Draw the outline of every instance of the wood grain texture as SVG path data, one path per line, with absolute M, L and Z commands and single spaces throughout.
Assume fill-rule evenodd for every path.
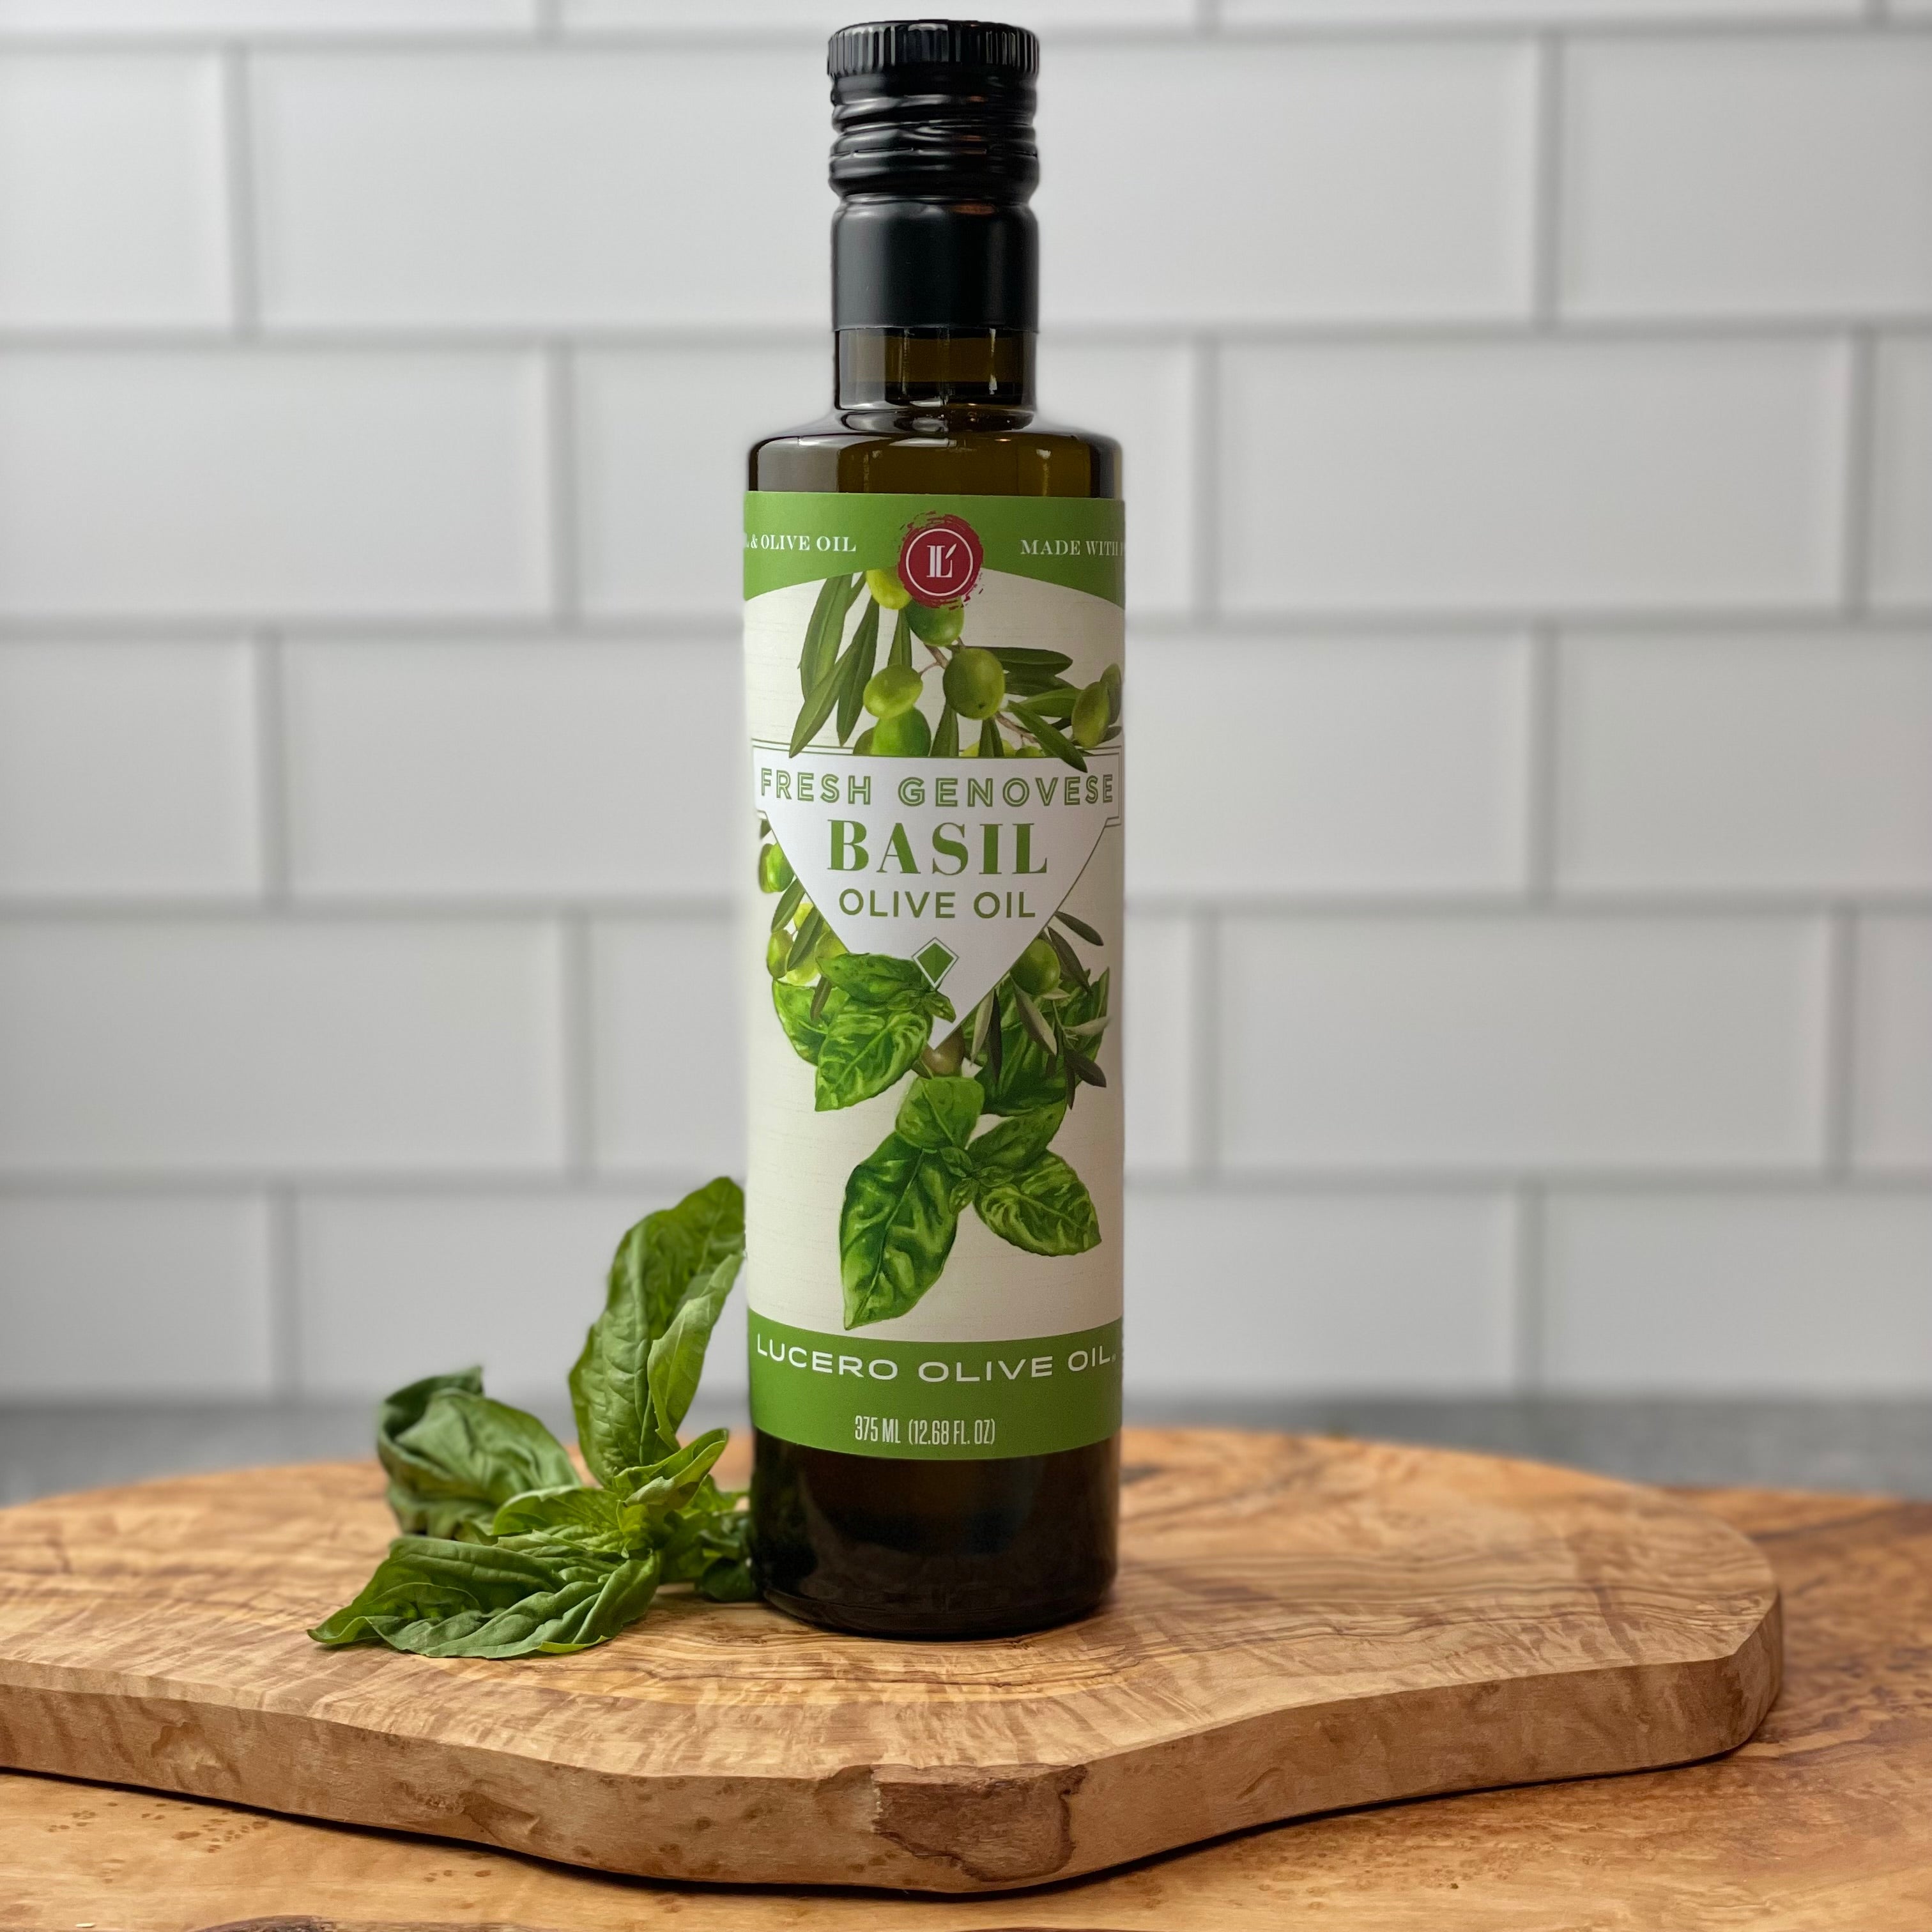
M 1572 1472 L 1449 1452 L 1273 1436 L 1164 1432 L 1130 1438 L 1121 1586 L 1106 1612 L 1075 1627 L 1022 1639 L 940 1646 L 850 1640 L 812 1630 L 764 1609 L 670 1602 L 613 1646 L 576 1657 L 502 1664 L 320 1650 L 301 1630 L 353 1591 L 388 1534 L 374 1466 L 333 1464 L 197 1478 L 35 1503 L 0 1514 L 0 1761 L 12 1766 L 194 1793 L 306 1816 L 392 1826 L 610 1870 L 688 1880 L 983 1891 L 1064 1879 L 1247 1826 L 1396 1798 L 1674 1764 L 1730 1748 L 1751 1734 L 1775 1693 L 1780 1659 L 1777 1591 L 1764 1558 L 1732 1528 L 1678 1498 Z M 224 1815 L 202 1827 L 231 1845 L 287 1828 Z M 452 1874 L 478 1871 L 477 1854 L 446 1846 L 436 1854 Z

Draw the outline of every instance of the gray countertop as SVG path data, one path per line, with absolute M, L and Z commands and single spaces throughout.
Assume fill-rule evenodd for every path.
M 1654 1482 L 1804 1487 L 1932 1496 L 1932 1399 L 1431 1399 L 1358 1397 L 1174 1400 L 1134 1406 L 1130 1420 L 1288 1430 L 1426 1442 L 1538 1458 Z M 0 1408 L 0 1502 L 188 1471 L 364 1455 L 370 1448 L 373 1404 L 278 1402 L 242 1404 L 15 1404 Z M 742 1415 L 694 1414 L 690 1426 L 742 1423 Z

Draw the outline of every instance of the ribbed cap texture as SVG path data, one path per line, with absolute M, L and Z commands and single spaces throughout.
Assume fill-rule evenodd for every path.
M 952 67 L 1012 72 L 1030 79 L 1039 73 L 1039 42 L 1034 33 L 1021 28 L 989 22 L 928 20 L 865 22 L 843 28 L 832 35 L 828 47 L 827 72 L 833 80 L 908 67 Z

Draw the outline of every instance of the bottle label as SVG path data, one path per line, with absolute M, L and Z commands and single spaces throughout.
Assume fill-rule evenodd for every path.
M 742 949 L 751 994 L 747 1269 L 754 1424 L 800 1444 L 878 1456 L 951 1460 L 1036 1455 L 1101 1441 L 1119 1427 L 1120 1378 L 1123 511 L 1119 502 L 1068 499 L 754 492 L 746 496 L 746 670 L 759 892 Z

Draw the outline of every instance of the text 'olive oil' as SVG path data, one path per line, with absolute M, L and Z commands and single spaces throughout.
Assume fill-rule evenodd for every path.
M 1036 416 L 1035 38 L 981 22 L 907 21 L 848 27 L 831 40 L 836 406 L 823 421 L 753 446 L 746 501 L 745 650 L 760 895 L 744 967 L 752 987 L 748 1235 L 756 1568 L 770 1598 L 798 1616 L 851 1632 L 940 1637 L 1019 1631 L 1079 1616 L 1102 1598 L 1114 1573 L 1120 1388 L 1123 513 L 1118 446 Z

